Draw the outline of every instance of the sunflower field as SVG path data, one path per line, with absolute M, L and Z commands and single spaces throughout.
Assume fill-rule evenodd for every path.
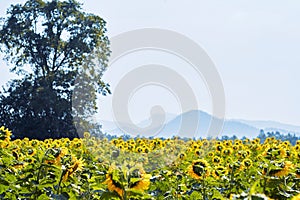
M 28 138 L 11 140 L 12 132 L 2 126 L 0 130 L 0 199 L 117 199 L 121 200 L 132 199 L 199 199 L 208 200 L 213 199 L 217 200 L 228 199 L 291 199 L 296 200 L 300 199 L 300 140 L 294 146 L 286 141 L 280 141 L 273 138 L 268 138 L 261 144 L 259 139 L 229 140 L 222 141 L 213 139 L 185 140 L 175 137 L 171 139 L 155 139 L 139 138 L 124 140 L 120 138 L 109 140 L 92 137 L 86 132 L 83 138 L 71 140 L 67 138 L 62 139 L 30 140 Z

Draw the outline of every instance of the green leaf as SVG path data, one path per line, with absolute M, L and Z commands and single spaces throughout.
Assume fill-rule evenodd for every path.
M 190 194 L 190 199 L 200 199 L 198 200 L 203 199 L 201 193 L 197 192 L 198 191 L 193 191 L 191 195 Z
M 37 199 L 38 200 L 48 200 L 52 199 L 45 194 L 40 195 Z
M 101 198 L 99 199 L 104 200 L 108 200 L 113 199 L 118 200 L 122 200 L 116 192 L 104 192 L 101 196 Z

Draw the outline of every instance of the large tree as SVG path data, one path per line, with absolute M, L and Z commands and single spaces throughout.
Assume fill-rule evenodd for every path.
M 80 124 L 82 130 L 92 127 L 86 120 L 96 112 L 96 92 L 105 94 L 110 92 L 107 84 L 100 79 L 106 67 L 110 52 L 108 47 L 109 43 L 106 33 L 105 22 L 100 16 L 83 12 L 80 4 L 76 0 L 60 1 L 28 0 L 23 5 L 19 4 L 13 5 L 7 10 L 7 16 L 1 20 L 0 31 L 0 38 L 1 50 L 5 55 L 6 60 L 12 64 L 11 71 L 16 73 L 20 76 L 20 80 L 11 81 L 9 87 L 4 90 L 0 97 L 0 123 L 10 127 L 18 138 L 26 136 L 37 138 L 77 136 L 75 126 Z

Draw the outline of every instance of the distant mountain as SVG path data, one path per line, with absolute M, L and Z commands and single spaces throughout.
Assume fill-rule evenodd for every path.
M 177 115 L 175 114 L 169 113 L 165 113 L 165 124 L 169 122 L 174 119 Z M 148 120 L 144 120 L 139 123 L 138 124 L 139 127 L 145 127 L 151 124 L 151 119 L 146 119 Z
M 249 137 L 247 138 L 252 138 L 256 137 L 259 133 L 261 131 L 257 127 L 251 126 L 242 122 L 231 120 L 227 120 L 229 121 L 225 121 L 223 130 L 221 135 L 224 136 L 224 135 L 228 136 L 232 136 L 235 135 L 239 138 L 241 138 L 244 136 Z
M 165 137 L 169 137 L 173 135 L 179 135 L 183 137 L 196 137 L 202 135 L 199 133 L 207 133 L 212 116 L 208 114 L 205 112 L 196 110 L 192 110 L 181 114 L 176 117 L 172 120 L 166 124 L 159 134 L 160 135 Z M 195 132 L 196 129 L 196 134 Z
M 238 121 L 247 124 L 251 126 L 258 127 L 256 128 L 262 129 L 266 131 L 279 131 L 285 133 L 289 132 L 296 133 L 300 133 L 300 126 L 298 126 L 287 124 L 282 123 L 274 121 L 257 121 L 259 120 L 254 121 L 250 120 L 245 120 L 239 119 L 234 121 Z
M 184 136 L 191 137 L 195 136 L 196 138 L 201 137 L 205 137 L 208 135 L 208 131 L 210 126 L 211 120 L 214 119 L 220 123 L 221 123 L 221 120 L 217 118 L 213 118 L 210 114 L 199 110 L 194 110 L 182 114 L 178 116 L 174 119 L 169 122 L 161 132 L 162 136 L 163 135 L 169 136 L 175 133 L 179 133 L 180 136 Z M 220 133 L 213 133 L 212 137 L 213 136 L 221 136 L 225 135 L 230 136 L 237 135 L 235 136 L 240 137 L 246 136 L 251 138 L 257 136 L 260 130 L 255 127 L 239 122 L 229 120 L 225 120 L 223 126 Z M 198 126 L 196 132 L 192 124 L 190 127 L 190 123 L 183 124 L 182 130 L 178 130 L 182 124 L 181 119 L 185 119 L 189 122 L 195 122 L 198 117 Z M 191 135 L 194 131 L 195 135 Z
M 178 135 L 182 137 L 196 137 L 196 138 L 208 136 L 208 131 L 213 118 L 217 124 L 221 124 L 221 119 L 216 118 L 205 112 L 198 110 L 193 110 L 177 115 L 167 113 L 165 123 L 161 129 L 157 131 L 157 127 L 153 127 L 153 132 L 150 128 L 146 131 L 154 134 L 151 136 L 162 137 L 171 137 L 175 135 Z M 218 136 L 218 137 L 227 136 L 231 136 L 236 135 L 239 139 L 245 136 L 249 138 L 253 138 L 257 136 L 262 128 L 265 132 L 270 131 L 278 131 L 282 133 L 294 133 L 298 134 L 300 131 L 300 127 L 271 121 L 261 121 L 239 120 L 233 119 L 235 120 L 224 120 L 223 127 L 219 133 L 215 132 L 211 132 L 213 137 Z M 106 132 L 112 134 L 121 135 L 125 132 L 121 130 L 115 125 L 113 126 L 110 122 L 105 122 L 114 128 L 110 129 L 105 129 L 105 124 L 103 127 Z M 141 121 L 137 126 L 142 127 L 146 127 L 151 124 L 151 119 Z M 138 135 L 143 136 L 143 133 L 135 133 L 131 132 L 126 134 L 134 135 Z M 132 125 L 125 125 L 130 129 Z

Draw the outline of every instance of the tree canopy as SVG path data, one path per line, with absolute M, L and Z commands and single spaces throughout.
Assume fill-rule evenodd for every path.
M 0 97 L 0 123 L 9 127 L 19 138 L 24 136 L 37 138 L 58 137 L 77 137 L 76 125 L 82 125 L 81 130 L 92 128 L 87 119 L 96 112 L 96 93 L 109 94 L 109 85 L 103 82 L 101 77 L 107 66 L 108 58 L 110 54 L 109 41 L 106 35 L 105 21 L 100 17 L 93 14 L 83 12 L 81 4 L 74 0 L 59 1 L 29 0 L 22 4 L 11 5 L 7 12 L 7 16 L 1 20 L 0 29 L 0 44 L 6 60 L 12 65 L 11 70 L 20 76 L 20 80 L 11 81 L 9 87 L 4 89 Z

